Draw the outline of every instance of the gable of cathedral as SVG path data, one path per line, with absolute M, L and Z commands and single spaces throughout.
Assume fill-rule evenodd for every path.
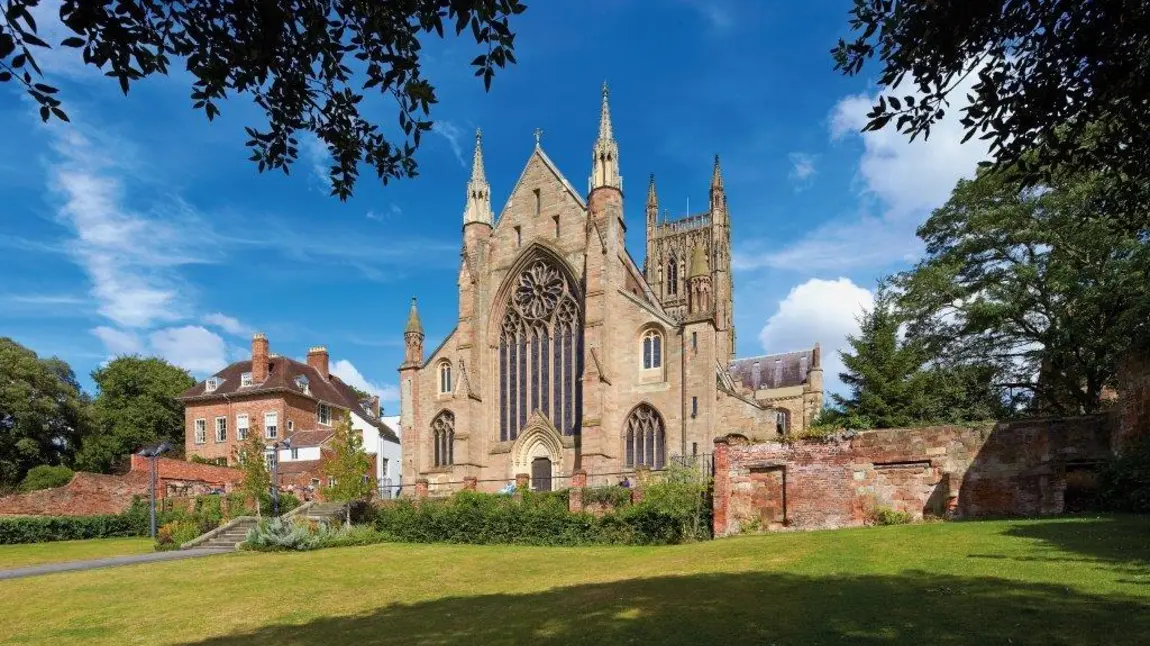
M 821 407 L 821 374 L 816 353 L 799 388 L 745 388 L 746 369 L 733 357 L 732 294 L 726 200 L 717 157 L 711 181 L 710 210 L 677 221 L 660 220 L 653 176 L 647 197 L 646 255 L 641 266 L 627 251 L 620 161 L 604 87 L 587 196 L 581 195 L 536 142 L 497 220 L 491 207 L 478 132 L 464 211 L 463 248 L 459 274 L 459 317 L 453 332 L 423 362 L 423 335 L 414 306 L 405 337 L 405 361 L 400 370 L 401 410 L 404 428 L 403 474 L 408 483 L 422 478 L 449 483 L 471 476 L 487 483 L 527 476 L 547 485 L 580 469 L 593 473 L 615 473 L 666 466 L 673 456 L 706 453 L 716 435 L 798 429 Z

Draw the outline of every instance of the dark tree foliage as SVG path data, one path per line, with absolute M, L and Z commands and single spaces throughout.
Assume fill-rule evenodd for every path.
M 184 447 L 184 407 L 176 396 L 195 384 L 195 380 L 184 370 L 156 357 L 121 356 L 91 374 L 99 390 L 94 406 L 97 422 L 94 432 L 84 439 L 76 461 L 83 470 L 100 472 L 108 470 L 114 462 L 146 445 L 166 441 L 178 448 Z
M 15 486 L 31 468 L 40 465 L 56 465 L 70 463 L 76 447 L 92 426 L 91 405 L 87 395 L 83 393 L 70 366 L 58 358 L 40 358 L 34 352 L 7 338 L 0 338 L 0 487 Z
M 998 167 L 1013 165 L 1028 185 L 1046 181 L 1060 169 L 1107 170 L 1144 185 L 1150 175 L 1150 128 L 1150 22 L 1150 3 L 1143 0 L 1109 0 L 1097 2 L 1067 2 L 1000 0 L 933 1 L 913 0 L 855 0 L 849 25 L 855 33 L 832 49 L 836 69 L 848 75 L 857 75 L 868 61 L 877 57 L 882 67 L 878 82 L 887 93 L 878 99 L 865 130 L 879 130 L 892 121 L 900 132 L 925 138 L 950 107 L 956 86 L 973 73 L 973 92 L 961 120 L 967 139 L 976 136 L 987 140 Z M 914 88 L 919 96 L 895 96 L 896 88 L 906 92 Z M 1024 158 L 1024 153 L 1035 150 L 1040 154 Z
M 935 423 L 995 419 L 1009 413 L 993 383 L 994 366 L 981 362 L 954 363 L 940 360 L 925 339 L 901 334 L 906 320 L 897 307 L 896 297 L 884 283 L 878 290 L 874 307 L 860 318 L 860 334 L 848 337 L 850 349 L 840 354 L 847 372 L 840 373 L 840 379 L 849 389 L 849 396 L 833 395 L 835 407 L 825 410 L 819 424 L 843 425 L 855 428 L 893 428 Z
M 44 41 L 31 11 L 40 0 L 6 0 L 0 20 L 0 82 L 19 82 L 39 106 L 40 118 L 68 120 L 55 87 L 46 83 L 36 59 L 37 51 L 54 46 L 80 49 L 84 61 L 116 79 L 125 95 L 133 82 L 155 74 L 167 74 L 173 57 L 181 59 L 194 80 L 190 100 L 210 120 L 220 113 L 220 103 L 231 94 L 248 94 L 267 115 L 266 128 L 248 127 L 248 144 L 260 171 L 279 168 L 286 173 L 299 154 L 299 132 L 312 133 L 325 144 L 334 162 L 330 170 L 333 195 L 345 200 L 352 192 L 362 161 L 373 168 L 382 182 L 416 175 L 414 155 L 423 134 L 431 128 L 430 107 L 437 102 L 434 87 L 421 75 L 421 35 L 444 36 L 445 23 L 458 35 L 468 30 L 482 51 L 470 62 L 489 90 L 495 70 L 515 61 L 509 18 L 527 9 L 520 0 L 149 0 L 63 0 L 58 18 L 74 35 L 57 44 Z M 397 101 L 402 142 L 392 142 L 360 106 L 368 90 Z
M 1022 178 L 1008 168 L 998 172 L 981 172 L 975 180 L 960 180 L 947 203 L 935 211 L 917 232 L 926 244 L 927 257 L 896 279 L 902 292 L 898 304 L 912 323 L 911 334 L 927 339 L 940 354 L 960 360 L 985 360 L 999 367 L 997 382 L 1027 396 L 1032 412 L 1063 415 L 1094 412 L 1104 405 L 1103 389 L 1115 385 L 1117 364 L 1134 342 L 1150 337 L 1150 246 L 1144 236 L 1108 224 L 1106 217 L 1115 179 L 1109 175 L 1090 173 L 1059 177 L 1052 185 L 1025 190 Z

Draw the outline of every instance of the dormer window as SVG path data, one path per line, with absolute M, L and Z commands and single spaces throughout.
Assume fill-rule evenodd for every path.
M 220 382 L 217 378 L 213 377 L 206 380 L 205 385 L 205 392 L 214 392 L 218 387 Z
M 301 375 L 301 376 L 296 377 L 295 382 L 296 387 L 305 394 L 309 394 L 310 391 L 309 386 L 309 382 L 306 376 Z
M 253 385 L 253 378 L 251 372 L 246 372 L 241 374 L 241 387 L 248 387 Z

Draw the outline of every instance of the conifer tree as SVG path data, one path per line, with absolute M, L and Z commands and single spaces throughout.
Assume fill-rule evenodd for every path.
M 331 444 L 333 455 L 325 462 L 324 471 L 330 482 L 323 490 L 323 495 L 327 500 L 348 503 L 369 498 L 372 492 L 372 484 L 369 477 L 372 463 L 363 448 L 362 435 L 351 427 L 350 414 L 345 414 L 335 428 Z M 346 523 L 351 524 L 351 509 L 349 503 L 346 508 Z

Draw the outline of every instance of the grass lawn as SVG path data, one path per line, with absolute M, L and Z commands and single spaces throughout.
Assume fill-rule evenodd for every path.
M 97 539 L 14 545 L 0 545 L 0 570 L 50 563 L 138 554 L 153 551 L 153 541 L 148 538 L 132 538 Z
M 936 524 L 736 538 L 675 547 L 550 548 L 395 544 L 288 554 L 239 554 L 0 582 L 0 644 L 31 644 L 421 644 L 483 646 L 490 644 L 809 644 L 842 643 L 1145 644 L 1150 642 L 1150 517 L 1121 516 Z

